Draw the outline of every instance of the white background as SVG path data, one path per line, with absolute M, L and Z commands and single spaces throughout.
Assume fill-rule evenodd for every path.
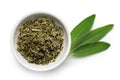
M 120 4 L 119 0 L 0 0 L 0 52 L 0 80 L 120 80 L 120 35 Z M 106 41 L 110 43 L 111 47 L 107 50 L 101 53 L 87 57 L 83 58 L 78 58 L 68 57 L 64 63 L 55 69 L 51 71 L 45 72 L 37 72 L 29 70 L 25 68 L 20 64 L 17 62 L 11 51 L 10 42 L 10 36 L 13 28 L 15 27 L 16 23 L 26 15 L 31 13 L 33 12 L 44 12 L 49 13 L 58 17 L 61 21 L 65 23 L 69 30 L 70 31 L 82 20 L 87 17 L 93 14 L 96 14 L 96 19 L 93 28 L 96 28 L 104 25 L 113 23 L 114 25 L 114 29 L 101 41 Z

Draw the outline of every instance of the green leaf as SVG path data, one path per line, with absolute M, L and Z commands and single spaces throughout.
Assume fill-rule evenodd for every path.
M 89 31 L 90 31 L 91 28 L 94 22 L 95 17 L 95 13 L 94 15 L 92 15 L 86 18 L 81 22 L 72 30 L 71 35 L 71 40 L 74 41 L 75 40 L 83 34 Z
M 71 55 L 79 57 L 82 56 L 80 57 L 85 56 L 86 56 L 94 54 L 105 50 L 109 48 L 110 46 L 110 44 L 105 42 L 94 42 L 96 43 L 92 43 L 81 46 L 78 48 L 72 53 L 71 54 Z
M 107 25 L 103 27 L 98 28 L 83 35 L 84 36 L 78 37 L 78 39 L 74 42 L 72 43 L 71 48 L 71 52 L 75 50 L 76 49 L 81 46 L 89 43 L 93 43 L 98 41 L 104 37 L 113 27 L 113 24 L 108 24 L 110 25 Z

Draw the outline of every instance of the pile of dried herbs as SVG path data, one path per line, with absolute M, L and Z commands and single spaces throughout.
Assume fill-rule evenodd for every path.
M 21 25 L 19 29 L 19 33 L 17 39 L 17 50 L 28 62 L 32 63 L 46 65 L 44 64 L 49 64 L 50 62 L 54 62 L 57 57 L 60 53 L 63 47 L 63 40 L 64 42 L 63 32 L 62 28 L 58 25 L 52 20 L 50 18 L 44 17 L 40 17 L 40 18 L 28 20 Z

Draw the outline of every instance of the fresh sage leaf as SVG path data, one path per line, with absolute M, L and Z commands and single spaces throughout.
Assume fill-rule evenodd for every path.
M 71 35 L 71 39 L 72 41 L 76 41 L 78 37 L 79 37 L 83 34 L 89 31 L 90 31 L 91 28 L 94 22 L 95 17 L 95 13 L 94 15 L 92 15 L 86 18 L 81 22 L 72 30 Z
M 105 50 L 109 48 L 110 46 L 110 44 L 105 42 L 94 42 L 96 43 L 92 43 L 81 46 L 78 48 L 72 53 L 71 54 L 71 55 L 79 57 L 91 55 Z
M 85 34 L 80 37 L 78 37 L 76 41 L 72 43 L 71 48 L 71 52 L 72 52 L 76 49 L 81 46 L 89 43 L 93 43 L 98 41 L 104 37 L 113 27 L 113 24 L 108 24 L 110 25 L 107 25 L 103 27 L 98 28 L 89 32 Z

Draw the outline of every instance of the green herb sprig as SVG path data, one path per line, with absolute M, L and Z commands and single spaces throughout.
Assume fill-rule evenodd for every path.
M 96 15 L 94 14 L 86 18 L 77 25 L 71 32 L 71 44 L 70 55 L 76 56 L 78 57 L 91 55 L 96 53 L 101 52 L 109 48 L 110 46 L 110 44 L 105 42 L 101 42 L 100 40 L 113 28 L 113 24 L 109 24 L 99 28 L 92 30 L 91 29 L 93 25 L 95 18 Z

